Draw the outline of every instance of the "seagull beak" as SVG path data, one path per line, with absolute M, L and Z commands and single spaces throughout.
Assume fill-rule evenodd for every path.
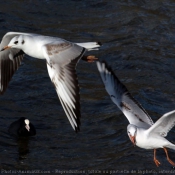
M 29 132 L 30 131 L 30 127 L 27 123 L 25 127 L 28 131 Z
M 11 48 L 11 46 L 6 46 L 0 50 L 3 51 L 7 49 Z
M 131 141 L 134 145 L 135 147 L 136 143 L 135 136 L 130 136 L 132 135 L 129 136 Z

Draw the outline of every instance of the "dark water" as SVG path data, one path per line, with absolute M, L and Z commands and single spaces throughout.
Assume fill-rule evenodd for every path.
M 126 133 L 126 129 L 128 122 L 125 117 L 111 101 L 104 89 L 95 65 L 80 61 L 77 67 L 77 71 L 81 90 L 81 107 L 82 119 L 81 132 L 77 134 L 73 131 L 60 104 L 53 86 L 48 76 L 45 61 L 34 59 L 26 55 L 23 63 L 19 70 L 15 74 L 5 94 L 0 97 L 0 153 L 1 157 L 0 162 L 1 173 L 23 173 L 18 171 L 30 171 L 32 175 L 37 172 L 48 171 L 52 174 L 56 173 L 61 174 L 106 174 L 107 172 L 113 174 L 130 174 L 135 171 L 133 174 L 143 174 L 145 170 L 147 174 L 156 174 L 156 172 L 164 174 L 174 171 L 172 167 L 167 161 L 163 150 L 157 151 L 157 158 L 161 162 L 161 166 L 157 168 L 153 161 L 153 151 L 134 147 L 131 143 Z M 149 113 L 155 122 L 162 115 L 167 112 L 175 109 L 175 53 L 174 49 L 175 43 L 175 1 L 171 0 L 122 0 L 118 1 L 110 0 L 70 0 L 58 1 L 54 0 L 30 1 L 15 0 L 13 1 L 2 1 L 0 7 L 0 33 L 1 39 L 6 32 L 11 31 L 29 32 L 61 37 L 71 41 L 81 42 L 92 41 L 101 41 L 103 44 L 100 51 L 96 51 L 90 52 L 102 60 L 106 60 L 112 67 L 119 78 L 142 105 Z M 27 140 L 16 140 L 7 134 L 7 129 L 11 122 L 22 116 L 29 118 L 36 127 L 38 135 Z M 168 139 L 175 143 L 175 129 L 173 128 L 169 134 Z M 170 156 L 175 162 L 175 151 L 169 150 Z M 62 170 L 71 170 L 68 172 L 63 172 Z

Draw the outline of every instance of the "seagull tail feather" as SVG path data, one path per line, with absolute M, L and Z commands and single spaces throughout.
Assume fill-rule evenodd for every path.
M 98 50 L 98 49 L 101 45 L 101 43 L 99 42 L 87 42 L 85 43 L 75 43 L 78 45 L 87 49 L 88 51 L 93 50 Z
M 170 144 L 165 146 L 165 147 L 175 150 L 175 145 L 171 143 Z

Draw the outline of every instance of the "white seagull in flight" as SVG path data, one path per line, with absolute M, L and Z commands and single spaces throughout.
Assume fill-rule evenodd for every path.
M 156 157 L 156 149 L 159 148 L 163 148 L 166 154 L 167 159 L 172 166 L 175 166 L 175 164 L 169 157 L 167 149 L 168 148 L 175 150 L 175 145 L 170 142 L 165 138 L 169 132 L 175 124 L 175 110 L 167 113 L 165 114 L 154 123 L 153 122 L 151 118 L 138 102 L 134 99 L 128 91 L 126 87 L 122 84 L 113 72 L 108 66 L 105 62 L 97 62 L 97 66 L 106 90 L 110 96 L 111 99 L 118 107 L 124 114 L 128 120 L 130 124 L 128 125 L 127 130 L 128 135 L 133 144 L 145 149 L 154 149 L 154 161 L 157 166 L 161 165 L 160 164 Z
M 4 93 L 8 85 L 8 84 L 16 70 L 18 69 L 22 61 L 24 54 L 40 59 L 46 59 L 47 66 L 49 75 L 51 80 L 54 85 L 59 98 L 63 108 L 69 120 L 71 125 L 75 131 L 79 131 L 81 113 L 80 115 L 80 101 L 79 88 L 78 81 L 76 73 L 76 66 L 78 62 L 81 58 L 89 62 L 92 62 L 97 59 L 95 56 L 84 56 L 85 52 L 89 50 L 98 49 L 100 46 L 98 42 L 77 43 L 73 43 L 60 38 L 28 33 L 9 32 L 4 35 L 2 39 L 0 46 L 0 94 Z

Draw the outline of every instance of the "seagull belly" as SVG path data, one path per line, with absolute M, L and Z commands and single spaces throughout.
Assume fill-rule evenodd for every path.
M 138 137 L 136 141 L 136 145 L 141 148 L 148 149 L 152 149 L 163 148 L 165 144 L 166 145 L 167 144 L 167 140 L 165 138 L 161 137 L 158 135 L 149 135 L 149 136 L 142 134 L 142 135 Z

